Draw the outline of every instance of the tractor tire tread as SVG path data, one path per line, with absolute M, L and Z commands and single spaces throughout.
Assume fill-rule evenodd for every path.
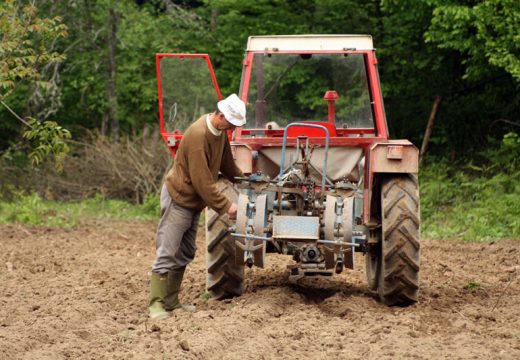
M 227 214 L 220 215 L 208 207 L 206 213 L 206 238 L 207 290 L 212 297 L 219 300 L 241 295 L 243 291 L 244 267 L 235 264 L 235 249 L 234 240 L 230 234 L 228 229 L 231 223 Z M 236 202 L 238 195 L 238 190 L 234 188 L 231 182 L 221 179 L 217 184 L 219 191 L 224 194 L 232 201 Z
M 420 260 L 419 262 L 420 238 L 419 189 L 415 176 L 410 174 L 400 174 L 387 177 L 383 180 L 381 189 L 382 221 L 382 233 L 381 274 L 379 278 L 378 290 L 381 301 L 388 305 L 406 306 L 414 303 L 418 300 L 419 278 Z

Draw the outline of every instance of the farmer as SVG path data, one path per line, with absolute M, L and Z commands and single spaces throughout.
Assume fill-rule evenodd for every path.
M 195 241 L 200 212 L 204 207 L 209 206 L 221 215 L 227 213 L 232 219 L 236 217 L 237 205 L 217 190 L 216 184 L 219 171 L 231 181 L 238 176 L 244 175 L 234 162 L 226 130 L 232 130 L 245 124 L 246 109 L 244 104 L 235 93 L 218 102 L 216 111 L 210 114 L 204 115 L 189 127 L 182 138 L 173 167 L 166 176 L 160 198 L 161 216 L 156 235 L 156 257 L 152 270 L 149 304 L 149 315 L 151 319 L 159 319 L 169 316 L 168 312 L 178 308 L 193 309 L 180 303 L 178 297 L 185 269 L 194 257 L 196 249 Z

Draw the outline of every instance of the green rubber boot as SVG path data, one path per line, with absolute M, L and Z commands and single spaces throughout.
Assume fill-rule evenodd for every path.
M 179 294 L 184 274 L 183 270 L 179 271 L 172 271 L 168 273 L 167 286 L 167 294 L 164 300 L 164 307 L 166 311 L 172 311 L 181 308 L 187 311 L 195 311 L 195 306 L 181 304 L 179 300 Z
M 163 275 L 156 273 L 152 272 L 150 289 L 149 306 L 149 315 L 150 319 L 155 320 L 163 319 L 169 316 L 168 312 L 165 309 L 165 300 L 167 292 L 168 282 L 168 275 L 163 273 Z

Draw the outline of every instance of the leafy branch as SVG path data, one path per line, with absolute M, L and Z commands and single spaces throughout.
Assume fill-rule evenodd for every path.
M 35 119 L 29 119 L 30 130 L 25 131 L 23 137 L 29 140 L 36 140 L 37 144 L 28 155 L 33 165 L 37 165 L 50 155 L 54 155 L 55 165 L 55 169 L 59 172 L 63 172 L 63 163 L 66 156 L 71 150 L 65 140 L 71 138 L 71 133 L 53 121 L 49 121 L 39 122 Z
M 53 121 L 45 121 L 41 122 L 31 117 L 22 118 L 5 101 L 14 90 L 19 83 L 25 81 L 44 91 L 50 90 L 54 85 L 51 80 L 47 80 L 43 72 L 46 67 L 61 63 L 65 59 L 64 55 L 52 50 L 52 45 L 56 40 L 67 36 L 67 28 L 60 17 L 42 18 L 38 16 L 38 10 L 33 1 L 21 8 L 15 0 L 8 0 L 0 5 L 0 104 L 6 108 L 16 119 L 29 128 L 22 136 L 29 140 L 33 146 L 29 154 L 29 158 L 34 165 L 38 165 L 48 156 L 54 156 L 56 170 L 60 172 L 63 170 L 63 162 L 70 149 L 65 141 L 71 137 L 71 133 Z

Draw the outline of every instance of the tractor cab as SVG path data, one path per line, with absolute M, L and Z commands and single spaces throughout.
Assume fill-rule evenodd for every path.
M 247 124 L 237 135 L 244 137 L 253 136 L 281 136 L 284 127 L 290 123 L 305 121 L 319 123 L 328 128 L 332 137 L 344 137 L 368 134 L 375 135 L 375 123 L 377 107 L 381 105 L 378 87 L 370 88 L 368 67 L 374 57 L 371 36 L 332 36 L 317 36 L 253 37 L 249 38 L 243 69 L 240 93 L 247 102 Z M 315 135 L 315 131 L 301 128 L 301 131 Z M 297 133 L 297 129 L 293 128 L 291 136 Z M 371 90 L 375 91 L 372 96 Z

